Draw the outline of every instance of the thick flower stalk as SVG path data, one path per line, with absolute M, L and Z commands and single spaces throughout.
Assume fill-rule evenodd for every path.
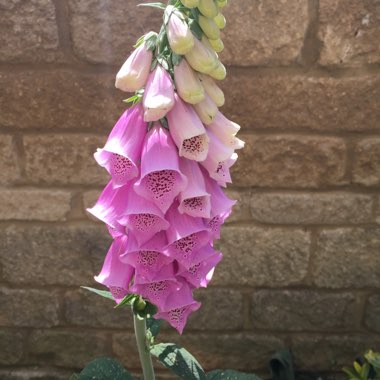
M 245 145 L 236 135 L 240 127 L 223 115 L 219 109 L 225 103 L 225 96 L 218 82 L 226 77 L 226 71 L 218 56 L 223 47 L 221 31 L 227 23 L 221 11 L 227 0 L 182 0 L 169 2 L 164 12 L 164 23 L 159 33 L 151 32 L 140 38 L 133 52 L 116 75 L 116 88 L 135 94 L 127 100 L 134 103 L 124 113 L 111 132 L 105 146 L 95 153 L 96 161 L 109 172 L 111 178 L 94 207 L 87 210 L 106 224 L 113 239 L 102 269 L 96 280 L 108 287 L 116 302 L 120 303 L 128 294 L 135 294 L 157 307 L 156 318 L 165 319 L 182 334 L 189 315 L 201 306 L 193 297 L 194 288 L 207 287 L 222 256 L 214 247 L 215 240 L 220 238 L 220 228 L 230 214 L 235 202 L 225 195 L 222 188 L 231 182 L 230 169 L 237 159 L 236 151 Z

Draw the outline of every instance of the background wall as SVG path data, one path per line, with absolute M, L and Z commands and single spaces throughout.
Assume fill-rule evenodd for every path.
M 379 349 L 380 327 L 380 0 L 232 0 L 225 12 L 229 23 L 224 36 L 226 47 L 222 57 L 229 67 L 228 77 L 223 86 L 228 100 L 223 112 L 242 125 L 241 137 L 248 142 L 234 170 L 234 184 L 228 192 L 241 200 L 224 231 L 221 244 L 225 257 L 210 288 L 198 295 L 204 306 L 193 317 L 181 339 L 171 329 L 163 333 L 189 348 L 206 368 L 227 367 L 249 371 L 264 371 L 271 353 L 284 346 L 293 348 L 298 371 L 323 374 L 339 370 L 343 364 L 349 364 L 356 354 L 370 347 Z M 95 164 L 92 154 L 103 142 L 123 108 L 124 94 L 114 89 L 114 77 L 138 36 L 161 23 L 161 11 L 135 7 L 139 0 L 0 0 L 0 252 L 1 256 L 0 299 L 0 377 L 4 379 L 67 379 L 69 374 L 97 355 L 114 355 L 131 368 L 139 368 L 130 315 L 125 311 L 113 311 L 111 303 L 79 290 L 80 285 L 93 285 L 93 275 L 98 273 L 109 242 L 105 228 L 87 217 L 83 208 L 92 205 L 107 179 L 106 172 Z

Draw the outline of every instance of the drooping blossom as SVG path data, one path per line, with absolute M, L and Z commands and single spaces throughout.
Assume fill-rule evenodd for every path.
M 147 122 L 156 121 L 164 117 L 171 109 L 174 105 L 174 89 L 172 80 L 169 74 L 161 65 L 158 65 L 151 73 L 148 78 L 145 89 L 143 98 L 144 114 L 144 120 Z
M 102 149 L 98 149 L 94 156 L 99 165 L 105 168 L 111 174 L 114 187 L 122 186 L 132 179 L 138 176 L 139 172 L 139 167 L 138 163 L 140 159 L 143 144 L 146 133 L 147 125 L 143 119 L 143 110 L 141 104 L 138 104 L 125 111 L 112 130 L 105 145 Z
M 152 51 L 148 49 L 145 43 L 136 48 L 133 52 L 128 58 L 121 68 L 117 74 L 116 79 L 115 86 L 119 89 L 126 92 L 133 92 L 139 89 L 144 86 L 147 80 L 149 73 L 153 55 Z

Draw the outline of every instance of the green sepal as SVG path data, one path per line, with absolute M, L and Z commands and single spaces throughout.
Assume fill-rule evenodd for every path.
M 169 68 L 169 64 L 166 58 L 162 56 L 158 56 L 157 59 L 158 63 L 167 71 L 169 71 L 170 67 Z
M 159 359 L 159 361 L 166 367 L 171 370 L 182 379 L 187 380 L 206 380 L 206 375 L 202 368 L 196 359 L 185 349 L 175 344 L 169 343 L 161 343 L 151 347 L 150 353 Z
M 189 27 L 190 29 L 196 37 L 200 40 L 202 39 L 203 33 L 203 32 L 199 24 L 198 23 L 195 19 L 191 19 L 189 22 Z
M 141 6 L 157 8 L 164 10 L 166 9 L 166 5 L 160 2 L 156 2 L 152 3 L 141 3 L 136 6 Z
M 261 380 L 257 375 L 245 373 L 240 372 L 232 370 L 215 370 L 208 373 L 207 374 L 207 380 Z
M 144 40 L 146 45 L 146 49 L 151 51 L 155 51 L 156 49 L 157 42 L 158 38 L 158 34 L 154 32 L 150 32 L 145 36 Z
M 114 307 L 115 308 L 122 308 L 126 306 L 131 306 L 135 301 L 135 300 L 138 296 L 134 294 L 130 294 L 126 296 L 125 296 L 121 302 Z
M 172 65 L 173 67 L 179 65 L 183 58 L 183 56 L 181 55 L 175 54 L 177 53 L 172 52 L 171 55 L 171 59 Z
M 89 291 L 99 295 L 105 298 L 109 299 L 114 300 L 113 296 L 112 296 L 111 292 L 103 290 L 101 290 L 89 287 L 82 286 L 80 287 Z
M 144 43 L 145 35 L 141 36 L 136 42 L 135 45 L 133 45 L 134 48 L 138 48 L 140 46 Z

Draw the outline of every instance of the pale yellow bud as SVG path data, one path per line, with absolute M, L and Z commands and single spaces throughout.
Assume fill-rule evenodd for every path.
M 199 2 L 199 0 L 181 0 L 182 3 L 185 7 L 190 8 L 194 8 L 198 6 Z
M 209 39 L 205 36 L 203 35 L 201 40 L 203 45 L 210 51 L 213 56 L 214 56 L 215 60 L 217 60 L 219 59 L 218 55 L 214 50 L 211 44 L 210 43 Z
M 226 20 L 224 16 L 220 11 L 217 16 L 214 19 L 215 22 L 219 29 L 224 29 L 226 25 Z
M 225 101 L 225 97 L 223 92 L 218 86 L 212 78 L 208 75 L 203 74 L 199 74 L 199 78 L 201 82 L 203 87 L 207 94 L 214 102 L 218 107 L 222 107 L 224 105 Z
M 217 25 L 214 20 L 211 19 L 204 16 L 200 15 L 198 21 L 199 24 L 205 35 L 210 39 L 218 39 L 220 36 L 220 31 Z
M 209 39 L 209 42 L 215 52 L 219 53 L 223 51 L 224 49 L 224 45 L 223 41 L 219 38 L 214 40 L 213 39 Z
M 222 8 L 226 6 L 228 2 L 228 0 L 216 0 L 216 2 L 219 8 Z
M 217 16 L 218 12 L 219 12 L 218 7 L 216 4 L 214 0 L 199 0 L 198 10 L 199 8 L 199 10 L 204 16 L 212 19 Z
M 210 97 L 206 94 L 205 99 L 199 103 L 198 103 L 193 106 L 200 119 L 203 123 L 207 125 L 212 123 L 218 112 L 218 109 L 216 105 Z
M 192 50 L 185 55 L 186 60 L 193 69 L 202 73 L 209 73 L 217 68 L 218 64 L 218 60 L 216 57 L 216 53 L 212 51 L 196 38 L 194 38 L 194 46 Z
M 226 74 L 227 75 L 225 66 L 224 66 L 218 59 L 216 68 L 209 73 L 209 75 L 213 78 L 217 80 L 223 80 L 226 78 Z

